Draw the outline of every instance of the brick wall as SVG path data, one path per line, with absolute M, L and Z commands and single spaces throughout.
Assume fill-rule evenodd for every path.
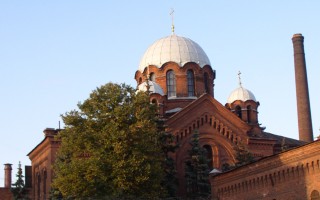
M 13 196 L 10 190 L 10 188 L 0 188 L 0 199 L 3 200 L 12 200 L 13 198 Z
M 213 176 L 210 177 L 212 195 L 212 199 L 226 200 L 251 199 L 293 199 L 311 199 L 311 194 L 319 193 L 320 189 L 320 140 L 273 156 L 264 158 L 256 162 L 219 175 Z

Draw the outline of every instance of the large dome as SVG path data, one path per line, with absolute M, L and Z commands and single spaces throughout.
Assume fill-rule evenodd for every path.
M 181 67 L 185 64 L 189 62 L 193 62 L 197 63 L 200 67 L 204 67 L 206 65 L 210 65 L 210 62 L 206 54 L 200 46 L 195 42 L 188 38 L 183 37 L 172 34 L 172 35 L 162 38 L 153 43 L 146 51 L 143 56 L 139 65 L 139 69 L 142 73 L 146 66 L 154 65 L 159 68 L 165 63 L 171 61 L 175 62 L 181 66 Z
M 231 104 L 232 103 L 237 100 L 240 100 L 244 102 L 248 100 L 251 100 L 256 101 L 256 99 L 253 93 L 250 91 L 246 89 L 241 86 L 240 87 L 234 90 L 230 95 L 227 101 L 227 103 Z

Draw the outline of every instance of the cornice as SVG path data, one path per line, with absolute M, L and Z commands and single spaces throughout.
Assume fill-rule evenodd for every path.
M 202 107 L 204 112 L 214 116 L 220 121 L 224 121 L 226 125 L 227 126 L 234 129 L 240 129 L 246 133 L 246 132 L 250 131 L 251 127 L 244 122 L 226 108 L 211 96 L 209 94 L 206 94 L 202 95 L 196 100 L 191 103 L 185 107 L 179 112 L 170 117 L 166 122 L 166 124 L 170 127 L 171 127 L 179 121 L 179 120 L 187 115 L 192 116 L 192 120 L 191 121 L 195 119 L 200 116 L 195 116 L 189 113 L 193 110 L 195 109 L 200 111 Z
M 259 174 L 265 174 L 263 173 L 269 174 L 279 170 L 291 167 L 296 167 L 303 164 L 308 162 L 309 159 L 315 157 L 320 155 L 320 141 L 316 141 L 300 147 L 299 147 L 274 155 L 263 158 L 253 163 L 245 165 L 235 169 L 228 172 L 223 173 L 213 177 L 217 181 L 221 184 L 228 184 L 229 182 L 246 180 Z

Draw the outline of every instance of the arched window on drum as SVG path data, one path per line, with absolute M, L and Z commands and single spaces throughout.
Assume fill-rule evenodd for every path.
M 175 74 L 173 70 L 169 70 L 166 75 L 167 87 L 167 94 L 168 98 L 172 97 L 176 97 L 176 83 Z
M 241 119 L 242 119 L 242 110 L 240 106 L 236 106 L 235 111 L 236 115 Z
M 207 72 L 205 72 L 204 75 L 204 84 L 205 88 L 204 88 L 206 93 L 208 93 L 208 95 L 210 91 L 209 90 L 209 76 Z
M 189 97 L 194 96 L 195 96 L 195 91 L 194 87 L 195 89 L 194 80 L 194 74 L 192 70 L 188 70 L 187 73 L 187 79 L 188 95 Z

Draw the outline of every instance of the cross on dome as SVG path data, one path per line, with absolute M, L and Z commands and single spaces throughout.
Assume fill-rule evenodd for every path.
M 172 24 L 171 28 L 172 30 L 172 34 L 174 34 L 174 9 L 171 9 L 170 15 L 171 15 L 172 20 Z
M 238 74 L 239 86 L 242 87 L 241 76 L 241 72 L 239 70 Z

